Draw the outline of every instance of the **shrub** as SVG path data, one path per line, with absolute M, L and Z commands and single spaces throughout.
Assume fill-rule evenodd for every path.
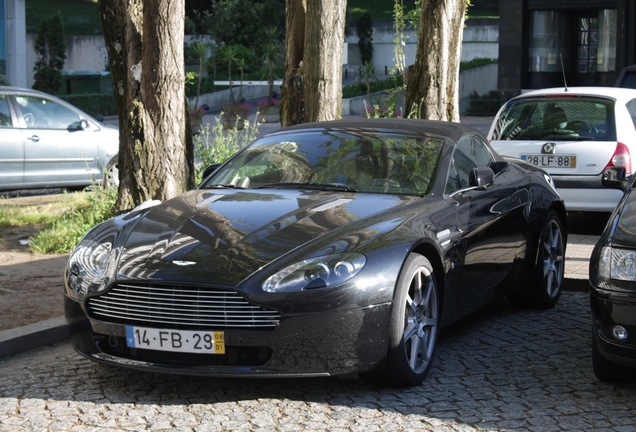
M 33 88 L 35 89 L 54 94 L 58 92 L 62 86 L 64 81 L 61 71 L 64 65 L 66 58 L 66 44 L 64 40 L 62 20 L 59 13 L 48 18 L 43 19 L 40 23 L 34 46 L 37 58 L 34 69 L 35 71 Z
M 229 130 L 225 130 L 219 117 L 215 117 L 215 122 L 213 127 L 206 123 L 201 130 L 199 134 L 194 137 L 194 143 L 197 156 L 201 161 L 201 165 L 196 168 L 195 177 L 196 184 L 201 183 L 203 171 L 209 166 L 223 162 L 239 150 L 256 139 L 260 123 L 244 120 L 244 129 L 239 129 L 237 124 Z
M 362 64 L 371 63 L 373 58 L 373 20 L 370 12 L 366 11 L 360 18 L 357 24 L 358 44 Z
M 260 65 L 258 57 L 248 48 L 242 45 L 231 45 L 219 47 L 210 57 L 206 65 L 206 71 L 210 76 L 214 76 L 214 67 L 216 67 L 216 74 L 217 76 L 226 74 L 228 69 L 227 56 L 226 52 L 230 49 L 236 51 L 236 61 L 243 59 L 245 63 L 244 73 L 256 72 L 259 71 Z M 236 62 L 232 65 L 232 74 L 238 76 L 239 71 Z M 233 81 L 238 81 L 233 75 Z
M 70 103 L 80 109 L 93 116 L 99 116 L 116 115 L 117 113 L 115 100 L 113 95 L 109 93 L 110 94 L 79 94 L 58 96 L 62 99 Z
M 59 218 L 53 221 L 50 226 L 39 232 L 31 238 L 29 246 L 31 252 L 38 254 L 53 253 L 68 253 L 75 247 L 86 233 L 95 225 L 113 216 L 112 212 L 117 196 L 117 188 L 104 188 L 96 185 L 92 191 L 88 192 L 86 203 L 73 211 L 66 212 Z

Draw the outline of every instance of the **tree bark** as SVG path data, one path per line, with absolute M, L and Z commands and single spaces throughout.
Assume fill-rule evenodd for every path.
M 281 126 L 286 127 L 304 122 L 303 79 L 301 63 L 304 56 L 304 45 L 305 23 L 307 8 L 306 0 L 286 0 L 286 28 L 285 59 L 285 73 L 283 83 L 281 87 L 281 105 L 280 109 L 281 121 Z
M 465 13 L 467 4 L 466 0 L 423 0 L 420 15 L 420 26 L 415 64 L 410 67 L 406 78 L 407 86 L 405 99 L 407 115 L 419 118 L 459 122 L 459 94 L 458 90 L 459 70 Z
M 286 0 L 286 43 L 285 78 L 281 91 L 281 122 L 283 127 L 305 122 L 332 120 L 341 118 L 342 90 L 342 70 L 346 1 L 340 0 Z
M 184 0 L 99 0 L 99 8 L 113 81 L 113 90 L 118 110 L 120 129 L 120 147 L 118 164 L 120 183 L 116 211 L 124 212 L 145 201 L 152 199 L 167 200 L 194 186 L 193 147 L 184 89 L 183 44 L 183 32 L 185 9 Z
M 333 120 L 341 118 L 342 94 L 342 69 L 346 4 L 345 0 L 309 0 L 307 6 L 307 23 L 305 33 L 305 44 L 304 51 L 306 60 L 305 65 L 304 94 L 305 100 L 305 116 L 307 122 Z

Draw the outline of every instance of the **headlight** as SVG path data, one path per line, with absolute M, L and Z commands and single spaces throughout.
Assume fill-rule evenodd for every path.
M 115 267 L 118 260 L 119 250 L 113 246 L 116 235 L 115 230 L 107 230 L 84 238 L 70 255 L 65 272 L 65 277 L 68 294 L 81 302 L 86 295 L 101 291 L 107 286 L 115 275 Z
M 619 280 L 636 281 L 636 251 L 618 248 L 606 247 L 602 247 L 599 262 L 599 274 L 601 277 Z
M 310 289 L 330 287 L 340 284 L 350 279 L 360 272 L 366 262 L 365 255 L 354 253 L 349 254 L 338 254 L 308 259 L 291 265 L 276 273 L 267 279 L 263 284 L 263 289 L 268 292 L 280 292 L 299 291 L 305 289 Z

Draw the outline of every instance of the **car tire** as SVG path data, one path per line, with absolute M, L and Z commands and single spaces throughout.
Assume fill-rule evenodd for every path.
M 116 156 L 110 160 L 106 167 L 104 171 L 103 186 L 106 188 L 118 188 L 119 184 L 118 160 L 118 156 Z
M 592 334 L 592 360 L 594 373 L 599 380 L 606 382 L 632 382 L 636 381 L 636 369 L 625 366 L 611 361 L 605 358 L 599 351 L 597 338 Z
M 388 384 L 396 386 L 411 386 L 420 384 L 428 373 L 432 364 L 439 331 L 439 293 L 432 266 L 428 259 L 419 254 L 413 253 L 407 259 L 398 280 L 392 308 L 389 331 L 389 345 L 386 366 L 381 379 Z
M 532 269 L 532 277 L 528 278 L 528 283 L 522 290 L 514 292 L 508 295 L 508 299 L 514 304 L 520 306 L 529 306 L 544 309 L 549 309 L 554 307 L 560 297 L 563 283 L 565 262 L 565 245 L 561 220 L 555 211 L 550 210 L 547 214 L 541 230 Z

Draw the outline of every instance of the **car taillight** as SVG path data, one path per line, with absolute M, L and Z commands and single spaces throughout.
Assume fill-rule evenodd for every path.
M 632 169 L 631 158 L 629 150 L 625 144 L 618 142 L 614 153 L 610 160 L 606 166 L 605 169 L 616 166 L 617 167 L 624 167 L 627 174 L 632 174 Z

